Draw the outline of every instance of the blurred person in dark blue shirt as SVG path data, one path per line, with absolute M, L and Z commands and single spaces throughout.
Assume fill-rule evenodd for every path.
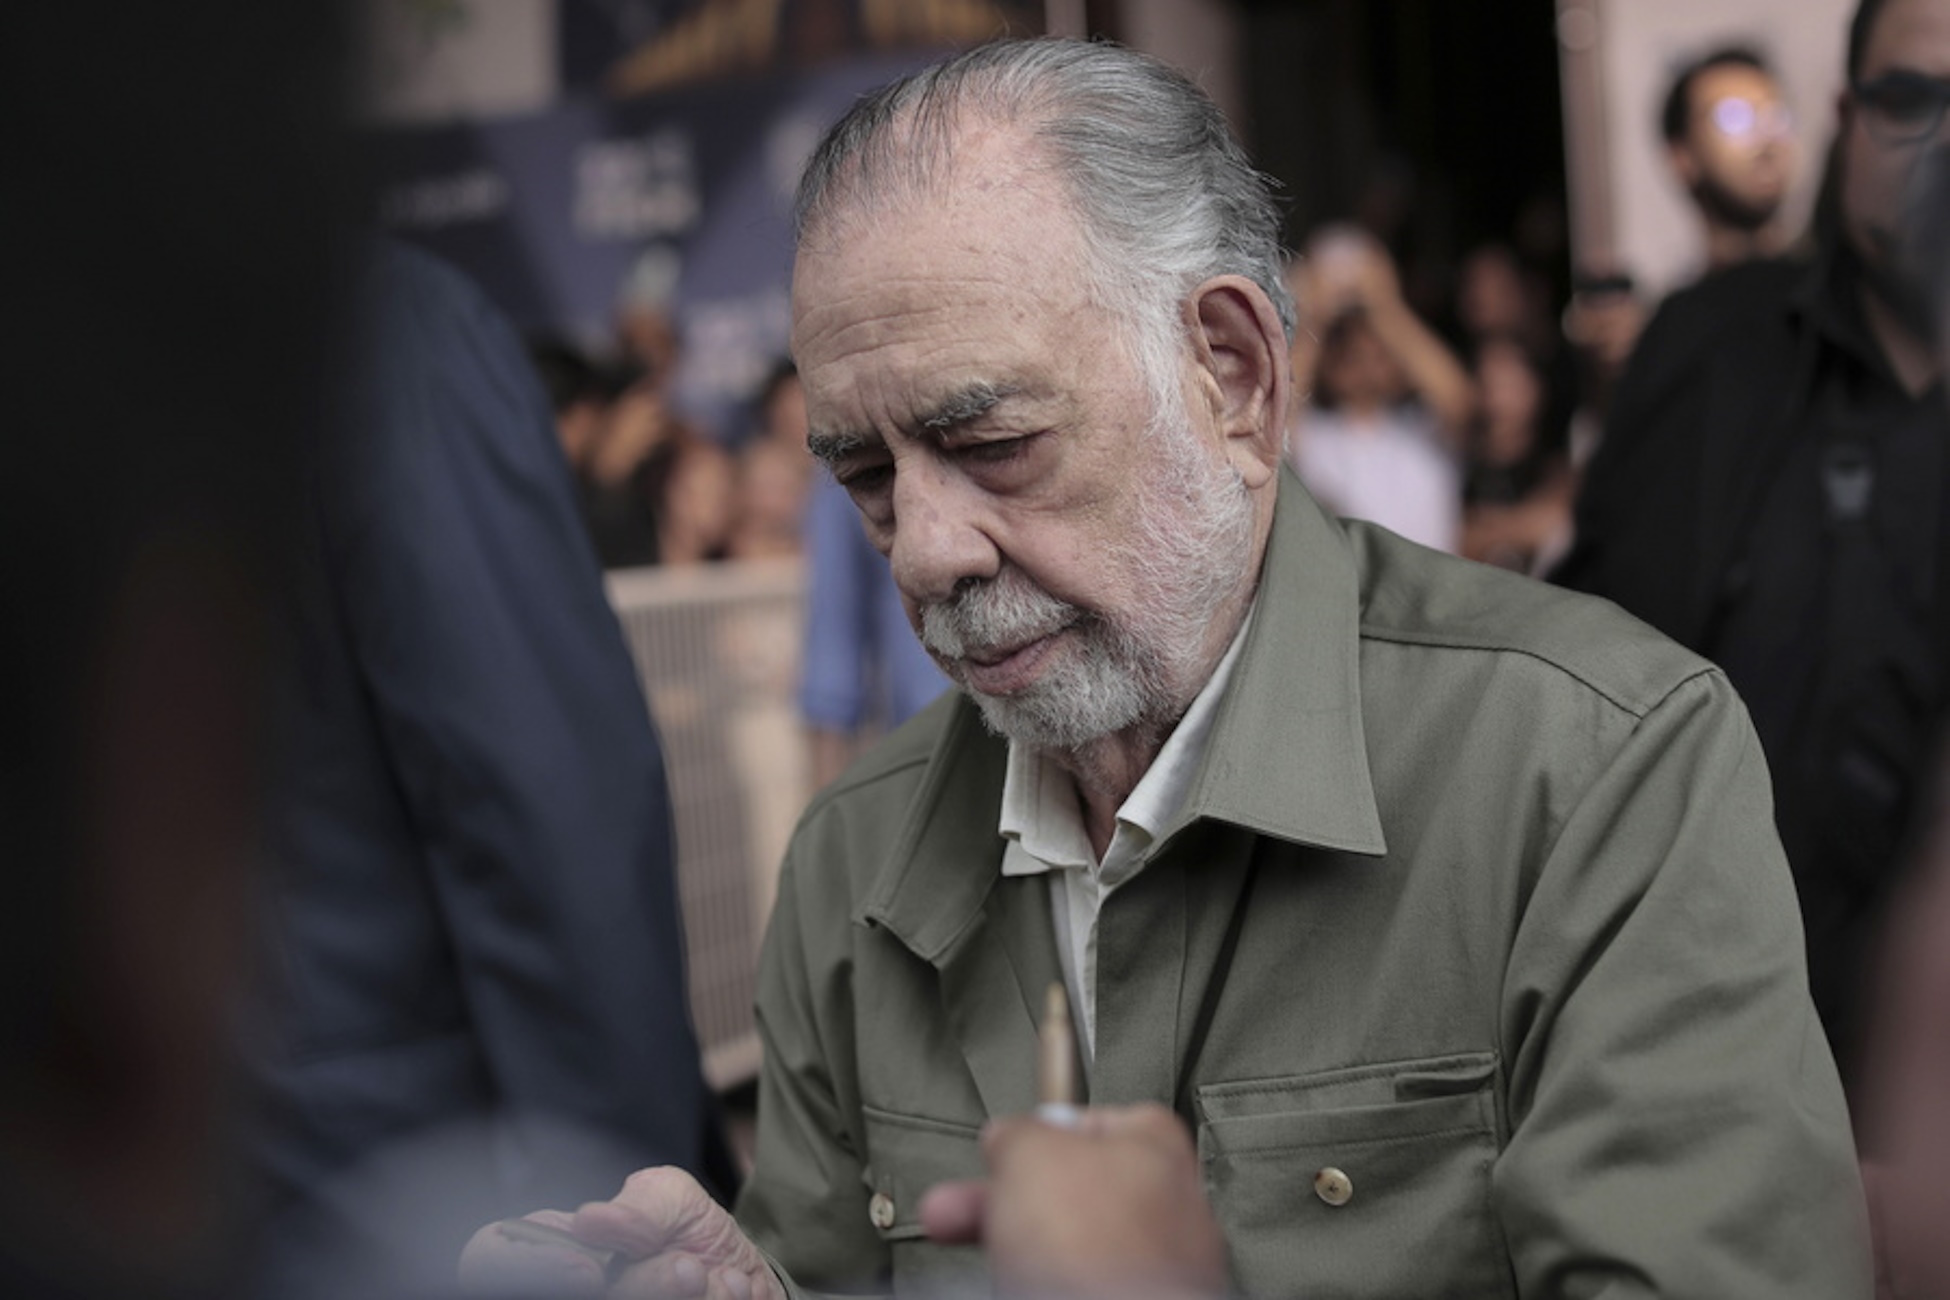
M 730 1178 L 688 1015 L 666 772 L 641 689 L 579 517 L 546 399 L 515 334 L 475 286 L 447 266 L 400 246 L 376 246 L 359 282 L 356 360 L 308 485 L 305 559 L 285 755 L 274 800 L 272 986 L 253 1055 L 266 1114 L 254 1147 L 275 1221 L 274 1266 L 315 1276 L 318 1257 L 374 1256 L 380 1274 L 411 1280 L 417 1262 L 443 1275 L 453 1247 L 439 1236 L 546 1197 L 572 1201 L 606 1194 L 645 1159 L 678 1163 L 724 1191 Z M 390 1204 L 414 1202 L 409 1258 L 387 1259 Z

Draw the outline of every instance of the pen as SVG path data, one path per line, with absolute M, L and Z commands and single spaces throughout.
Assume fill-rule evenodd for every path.
M 1037 1086 L 1038 1105 L 1035 1113 L 1041 1121 L 1060 1127 L 1075 1128 L 1081 1117 L 1077 1084 L 1076 1049 L 1068 999 L 1063 982 L 1050 983 L 1046 995 L 1044 1013 L 1038 1035 Z

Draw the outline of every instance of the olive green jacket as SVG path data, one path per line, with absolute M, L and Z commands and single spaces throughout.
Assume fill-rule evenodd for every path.
M 1207 1191 L 1229 1241 L 1236 1285 L 1251 1297 L 1636 1296 L 1848 1300 L 1871 1293 L 1864 1212 L 1843 1097 L 1808 996 L 1798 912 L 1772 823 L 1767 772 L 1745 713 L 1721 673 L 1607 605 L 1426 551 L 1375 528 L 1328 520 L 1291 478 L 1282 485 L 1256 616 L 1187 802 L 1144 872 L 1107 898 L 1099 924 L 1097 1036 L 1091 1100 L 1174 1104 L 1195 1126 Z M 758 1008 L 764 1045 L 756 1164 L 738 1218 L 795 1285 L 919 1290 L 981 1266 L 976 1254 L 928 1244 L 914 1218 L 921 1192 L 938 1180 L 979 1175 L 978 1126 L 1034 1104 L 1036 1013 L 1059 966 L 1044 877 L 1002 878 L 997 823 L 1006 752 L 965 701 L 948 698 L 894 735 L 811 805 L 791 844 L 762 963 Z

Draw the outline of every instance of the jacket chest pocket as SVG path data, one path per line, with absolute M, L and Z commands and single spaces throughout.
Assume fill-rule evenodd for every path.
M 1498 1150 L 1493 1054 L 1472 1054 L 1349 1069 L 1294 1078 L 1209 1085 L 1199 1089 L 1199 1150 L 1207 1190 L 1230 1241 L 1236 1284 L 1254 1297 L 1514 1297 L 1512 1274 L 1491 1205 L 1491 1174 Z
M 868 1157 L 862 1177 L 867 1187 L 866 1215 L 889 1252 L 894 1289 L 897 1294 L 953 1295 L 978 1287 L 986 1292 L 986 1269 L 976 1248 L 938 1246 L 927 1239 L 918 1218 L 919 1203 L 926 1190 L 939 1182 L 985 1177 L 977 1127 L 905 1115 L 863 1107 Z

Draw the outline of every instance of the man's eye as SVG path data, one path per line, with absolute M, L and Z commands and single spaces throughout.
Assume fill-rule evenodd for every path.
M 978 465 L 1005 465 L 1024 455 L 1033 438 L 1033 434 L 1017 437 L 969 443 L 957 449 L 956 455 L 962 460 Z
M 875 492 L 891 483 L 893 472 L 891 464 L 877 463 L 841 468 L 835 472 L 836 481 L 850 493 L 856 496 Z

